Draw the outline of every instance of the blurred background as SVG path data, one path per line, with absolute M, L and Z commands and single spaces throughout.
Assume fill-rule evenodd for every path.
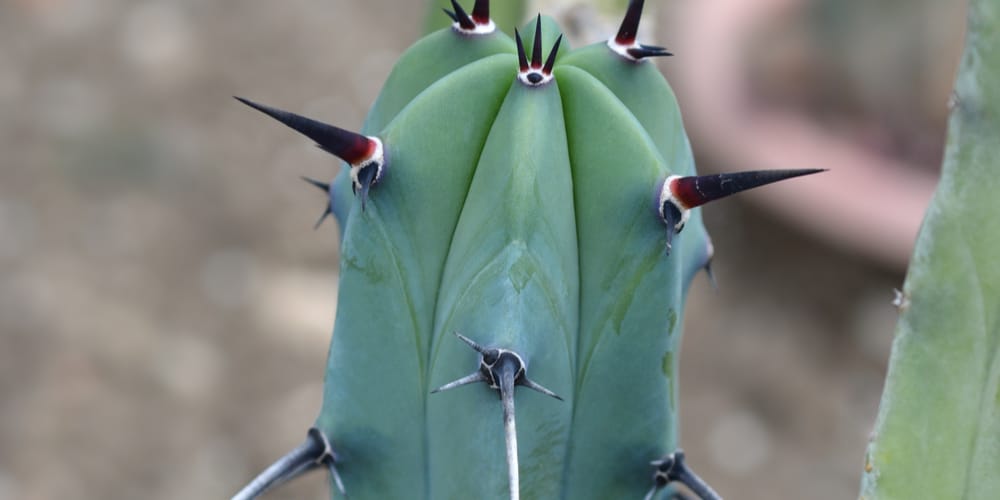
M 336 163 L 301 137 L 239 105 L 229 96 L 242 95 L 350 128 L 358 128 L 396 57 L 420 35 L 423 3 L 382 0 L 218 0 L 4 0 L 0 10 L 0 499 L 227 498 L 264 466 L 301 441 L 319 409 L 322 377 L 336 299 L 338 238 L 332 221 L 313 232 L 323 197 L 297 177 L 332 178 Z M 877 409 L 896 314 L 892 304 L 940 162 L 951 82 L 961 49 L 965 3 L 928 0 L 676 0 L 649 3 L 644 42 L 665 45 L 678 55 L 657 62 L 675 87 L 702 172 L 757 168 L 830 168 L 827 174 L 712 204 L 704 213 L 716 247 L 717 292 L 699 275 L 691 289 L 681 367 L 682 444 L 695 468 L 725 497 L 753 499 L 795 498 L 836 499 L 856 497 L 866 441 Z M 547 1 L 541 3 L 589 41 L 611 34 L 622 10 Z M 323 474 L 312 474 L 268 498 L 324 498 L 327 486 Z

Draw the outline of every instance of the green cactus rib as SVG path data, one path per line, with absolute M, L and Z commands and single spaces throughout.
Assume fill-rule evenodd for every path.
M 438 386 L 463 374 L 476 365 L 474 355 L 464 346 L 450 338 L 452 330 L 461 332 L 483 345 L 507 348 L 523 356 L 535 379 L 558 394 L 571 393 L 579 294 L 571 172 L 558 85 L 534 89 L 515 81 L 510 88 L 486 142 L 450 249 L 438 303 L 435 339 L 430 368 L 431 386 Z M 474 492 L 481 498 L 506 497 L 508 486 L 505 447 L 495 395 L 487 391 L 470 389 L 434 395 L 428 403 L 429 468 L 444 471 L 462 463 L 462 473 L 434 475 L 429 498 L 460 498 Z M 521 469 L 521 492 L 534 498 L 559 497 L 561 466 L 568 438 L 571 401 L 559 403 L 528 395 L 518 409 L 520 451 L 532 464 Z
M 996 258 L 1000 242 L 1000 221 L 997 217 L 996 193 L 1000 190 L 997 162 L 1000 152 L 1000 12 L 994 0 L 973 0 L 969 5 L 966 47 L 955 85 L 948 140 L 940 183 L 925 217 L 898 304 L 900 311 L 885 387 L 871 443 L 867 451 L 861 485 L 862 499 L 924 498 L 995 499 L 1000 491 L 1000 261 Z
M 341 253 L 340 290 L 334 333 L 330 348 L 323 408 L 315 426 L 325 432 L 345 462 L 357 464 L 343 467 L 341 474 L 352 498 L 405 498 L 426 489 L 423 421 L 427 391 L 426 361 L 433 330 L 434 303 L 449 246 L 479 155 L 503 94 L 514 80 L 509 68 L 516 63 L 511 55 L 495 55 L 457 70 L 427 89 L 392 121 L 380 135 L 385 140 L 388 171 L 369 207 L 362 212 L 356 199 L 346 222 Z M 440 147 L 442 136 L 462 147 Z M 453 125 L 457 118 L 464 126 L 457 130 Z M 456 103 L 454 95 L 465 97 Z
M 686 482 L 708 500 L 717 496 L 687 468 L 677 447 L 677 363 L 684 304 L 690 280 L 712 255 L 697 205 L 734 192 L 755 174 L 729 174 L 708 193 L 699 192 L 694 161 L 673 92 L 660 74 L 641 58 L 667 54 L 626 37 L 572 51 L 552 19 L 540 16 L 519 30 L 520 44 L 500 32 L 476 33 L 459 11 L 454 27 L 428 35 L 401 56 L 367 118 L 361 135 L 384 149 L 384 175 L 371 188 L 367 204 L 353 195 L 347 167 L 330 184 L 309 180 L 330 194 L 330 207 L 342 232 L 341 267 L 335 330 L 330 346 L 322 409 L 303 451 L 317 451 L 316 438 L 324 442 L 322 461 L 355 499 L 436 498 L 655 498 L 671 494 L 670 481 Z M 256 484 L 270 484 L 312 467 L 302 450 L 285 458 L 294 470 L 273 469 Z M 622 33 L 635 33 L 643 1 L 631 0 Z M 286 123 L 315 123 L 244 100 Z M 431 394 L 475 382 L 487 383 Z

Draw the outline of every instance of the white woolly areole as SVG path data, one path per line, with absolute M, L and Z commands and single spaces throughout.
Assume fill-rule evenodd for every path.
M 673 175 L 666 178 L 662 185 L 660 194 L 658 199 L 657 208 L 660 217 L 662 221 L 666 222 L 666 218 L 663 207 L 666 202 L 673 204 L 679 211 L 681 215 L 680 221 L 675 225 L 674 229 L 679 232 L 684 226 L 689 219 L 691 214 L 691 210 L 683 206 L 673 195 L 672 184 L 682 176 Z
M 351 163 L 350 176 L 355 187 L 360 188 L 361 186 L 358 175 L 362 168 L 368 168 L 373 162 L 377 168 L 373 183 L 381 177 L 384 164 L 384 153 L 382 141 L 378 138 L 373 136 L 365 136 L 375 143 L 375 149 L 371 155 L 357 163 Z
M 608 39 L 607 45 L 612 51 L 629 61 L 639 63 L 644 62 L 644 59 L 634 57 L 628 53 L 628 49 L 641 48 L 641 45 L 639 44 L 637 39 L 630 45 L 621 44 L 616 41 L 616 37 L 613 36 Z
M 465 35 L 487 35 L 495 32 L 496 28 L 494 21 L 491 18 L 487 24 L 481 24 L 474 22 L 475 26 L 472 30 L 469 30 L 462 28 L 459 22 L 453 22 L 452 27 L 458 33 Z
M 536 87 L 544 85 L 548 83 L 554 79 L 554 75 L 552 73 L 546 74 L 540 69 L 530 68 L 526 71 L 519 71 L 518 76 L 518 80 L 527 86 Z M 539 75 L 543 78 L 536 83 L 529 80 L 528 76 L 534 73 Z

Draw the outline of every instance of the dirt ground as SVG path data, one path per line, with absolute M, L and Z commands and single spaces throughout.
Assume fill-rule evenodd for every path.
M 230 95 L 242 95 L 349 127 L 358 127 L 397 55 L 419 35 L 419 2 L 325 0 L 239 1 L 11 0 L 0 4 L 0 399 L 0 500 L 227 498 L 264 466 L 300 441 L 319 409 L 322 377 L 336 301 L 337 237 L 331 220 L 316 232 L 311 226 L 322 209 L 322 196 L 297 177 L 331 178 L 336 163 L 305 140 L 237 104 Z M 682 443 L 693 466 L 727 499 L 839 499 L 856 497 L 866 441 L 875 416 L 895 319 L 892 289 L 902 284 L 902 271 L 801 232 L 742 200 L 714 203 L 704 214 L 715 243 L 718 292 L 700 275 L 691 291 L 681 366 Z M 328 484 L 316 473 L 267 498 L 323 498 Z M 711 152 L 698 152 L 710 171 Z

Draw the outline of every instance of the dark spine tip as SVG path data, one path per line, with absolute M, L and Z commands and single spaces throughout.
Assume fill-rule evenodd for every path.
M 709 282 L 713 290 L 717 292 L 718 290 L 718 285 L 717 281 L 712 265 L 712 261 L 710 260 L 704 264 L 702 268 L 705 272 Z
M 330 189 L 330 185 L 309 177 L 305 176 L 299 176 L 302 180 L 316 187 L 324 192 L 324 193 L 329 194 Z
M 456 21 L 463 30 L 475 30 L 475 24 L 472 19 L 456 0 L 451 0 L 455 15 Z
M 679 203 L 685 208 L 694 208 L 709 202 L 750 189 L 801 176 L 809 175 L 825 171 L 824 169 L 793 169 L 791 170 L 772 170 L 750 171 L 699 176 L 680 177 L 675 179 L 670 187 L 672 193 Z
M 328 204 L 324 211 L 314 224 L 313 229 L 318 230 L 327 217 L 332 215 L 333 213 Z
M 519 68 L 521 72 L 525 72 L 529 69 L 529 65 L 527 60 L 526 53 L 524 48 L 522 39 L 517 29 L 515 27 L 515 39 L 517 48 L 519 63 Z
M 485 25 L 490 23 L 490 0 L 476 0 L 472 13 L 472 18 L 474 22 L 480 25 Z
M 557 39 L 552 48 L 542 70 L 545 75 L 551 75 L 562 38 L 561 34 Z
M 374 142 L 363 135 L 352 132 L 293 113 L 257 103 L 244 98 L 234 96 L 238 101 L 267 115 L 315 141 L 322 149 L 336 156 L 349 163 L 354 164 L 362 161 L 372 154 L 375 147 Z
M 615 39 L 616 43 L 627 46 L 631 45 L 635 42 L 644 4 L 644 0 L 630 0 L 626 14 L 620 27 Z
M 448 17 L 452 19 L 453 22 L 458 22 L 458 19 L 454 12 L 450 11 L 446 9 L 442 9 L 442 10 Z
M 665 57 L 672 56 L 672 53 L 661 47 L 647 46 L 644 45 L 637 48 L 629 48 L 625 50 L 631 57 L 637 60 L 650 57 Z
M 542 31 L 540 14 L 538 14 L 536 20 L 536 24 L 534 38 L 533 50 L 531 62 L 531 67 L 535 69 L 541 68 L 543 63 L 542 58 Z

